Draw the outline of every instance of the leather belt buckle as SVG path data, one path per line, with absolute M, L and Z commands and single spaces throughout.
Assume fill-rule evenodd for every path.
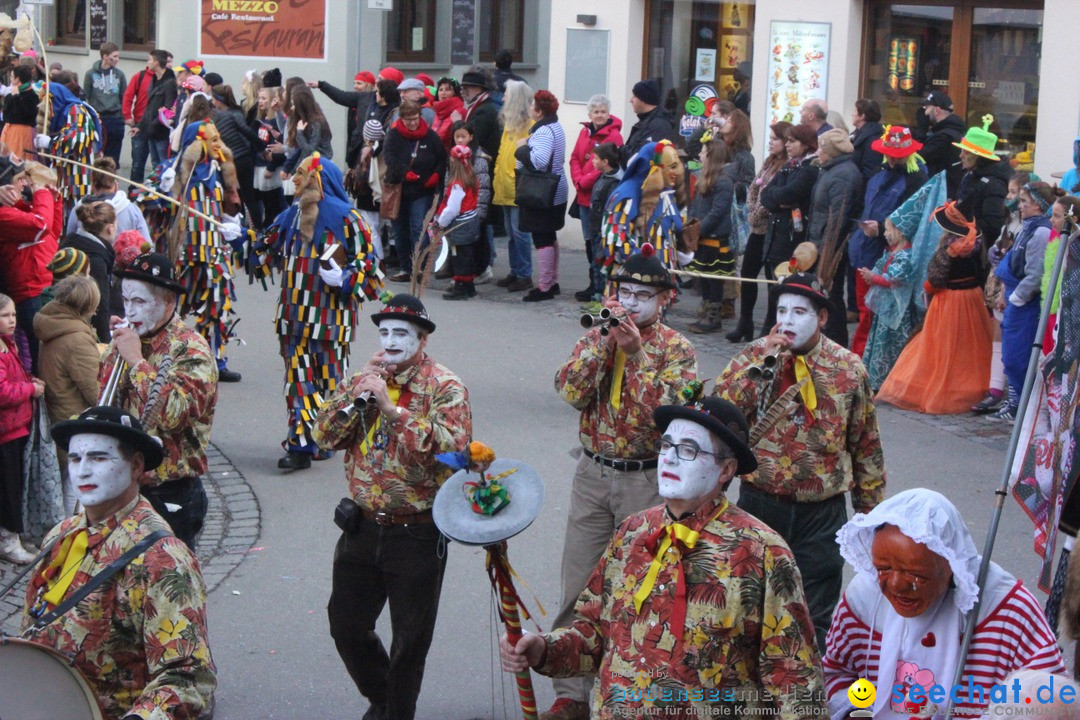
M 376 524 L 385 527 L 390 527 L 394 525 L 394 515 L 386 510 L 379 510 L 374 513 L 374 520 Z

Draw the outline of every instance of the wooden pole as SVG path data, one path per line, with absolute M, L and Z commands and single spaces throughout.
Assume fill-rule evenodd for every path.
M 522 631 L 516 596 L 509 574 L 506 570 L 505 543 L 487 546 L 488 560 L 492 567 L 500 604 L 501 612 L 509 643 L 513 648 L 522 638 Z M 532 685 L 530 671 L 527 669 L 515 675 L 520 704 L 525 720 L 538 720 L 537 705 Z
M 96 168 L 91 165 L 78 161 L 38 151 L 37 156 L 76 165 L 137 187 L 149 193 L 220 227 L 225 226 L 222 222 L 214 217 L 197 210 L 171 197 L 133 180 Z
M 679 276 L 700 278 L 704 279 L 731 282 L 753 283 L 764 284 L 778 284 L 779 281 L 773 280 L 754 278 L 745 278 L 735 275 L 728 276 L 674 269 L 671 269 L 670 272 Z

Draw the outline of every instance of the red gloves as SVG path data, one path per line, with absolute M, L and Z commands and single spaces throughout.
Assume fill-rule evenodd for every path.
M 431 189 L 435 188 L 438 184 L 439 180 L 439 175 L 433 172 L 424 184 L 424 189 Z
M 420 180 L 420 177 L 414 172 L 410 170 L 405 174 L 404 178 L 406 182 L 416 182 Z

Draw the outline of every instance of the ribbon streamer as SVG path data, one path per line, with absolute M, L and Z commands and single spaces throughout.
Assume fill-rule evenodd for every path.
M 521 623 L 518 609 L 528 618 L 531 618 L 515 589 L 511 577 L 516 575 L 510 566 L 506 554 L 506 541 L 500 543 L 486 546 L 487 554 L 487 569 L 493 588 L 499 596 L 499 611 L 507 633 L 507 638 L 511 647 L 515 647 L 522 637 Z M 515 674 L 515 678 L 521 707 L 525 720 L 538 720 L 537 705 L 531 679 L 531 672 L 527 669 Z

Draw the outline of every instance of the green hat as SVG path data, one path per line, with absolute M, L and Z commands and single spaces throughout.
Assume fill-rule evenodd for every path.
M 969 128 L 964 138 L 958 143 L 951 143 L 956 147 L 981 157 L 994 161 L 1000 160 L 994 152 L 999 137 L 989 131 L 989 126 L 994 122 L 994 117 L 989 114 L 982 116 L 983 128 L 974 127 Z

